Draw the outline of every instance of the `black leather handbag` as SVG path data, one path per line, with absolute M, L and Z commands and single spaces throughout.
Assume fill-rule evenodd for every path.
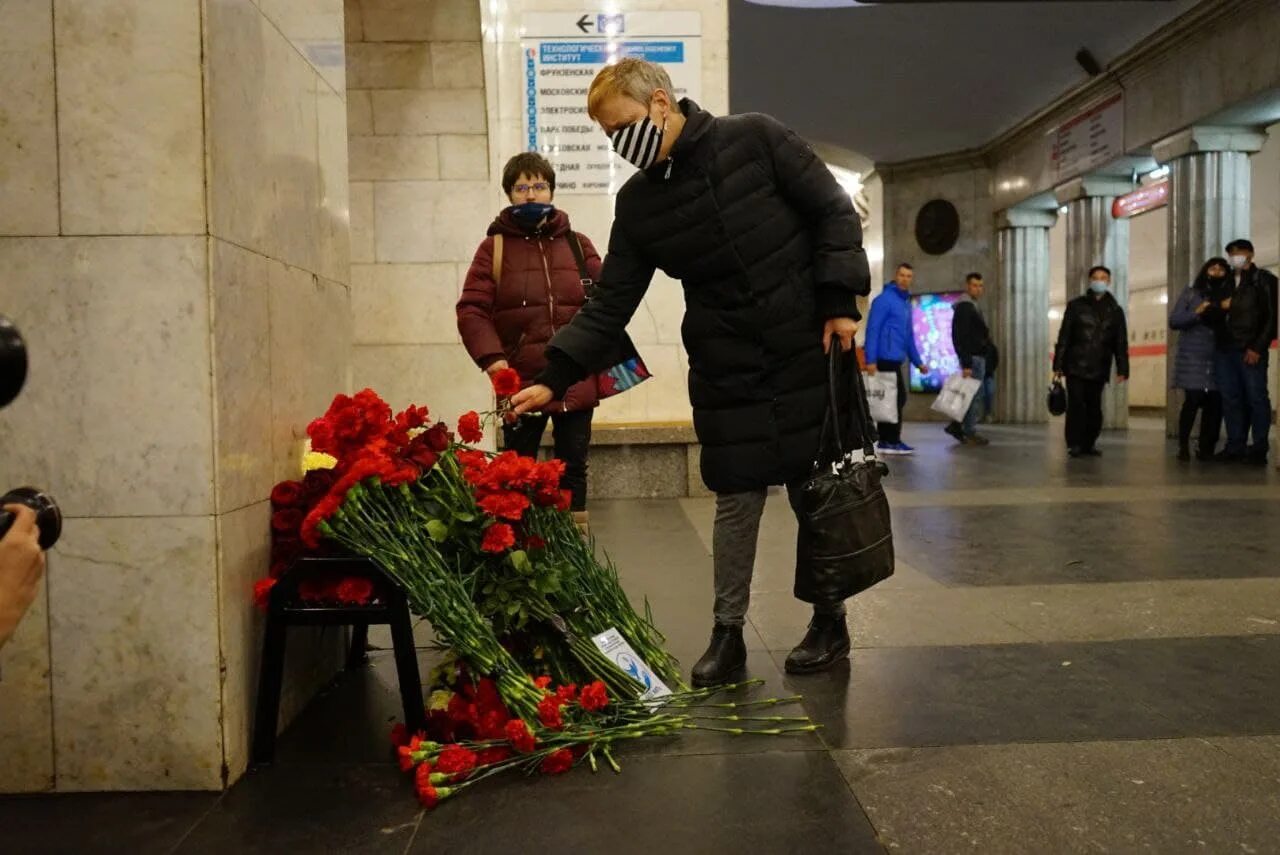
M 839 346 L 834 343 L 828 369 L 829 400 L 813 474 L 802 486 L 794 596 L 808 603 L 836 603 L 862 591 L 891 576 L 895 563 L 889 504 L 880 482 L 889 470 L 875 455 L 876 428 L 870 418 L 865 389 L 856 363 L 842 372 L 853 376 L 843 381 L 848 400 L 842 413 Z M 844 441 L 850 427 L 862 440 L 863 458 L 855 461 Z
M 1055 378 L 1051 384 L 1047 396 L 1047 406 L 1051 415 L 1056 416 L 1061 416 L 1067 411 L 1068 407 L 1067 392 L 1060 379 Z

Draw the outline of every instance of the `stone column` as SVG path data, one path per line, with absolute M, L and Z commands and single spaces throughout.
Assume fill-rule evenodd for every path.
M 1114 198 L 1132 190 L 1132 183 L 1125 179 L 1110 177 L 1082 177 L 1055 188 L 1055 194 L 1060 204 L 1066 206 L 1066 279 L 1068 300 L 1084 293 L 1087 288 L 1088 270 L 1095 265 L 1104 265 L 1112 270 L 1112 293 L 1128 314 L 1129 221 L 1112 217 L 1111 209 Z M 1113 379 L 1103 397 L 1104 427 L 1120 429 L 1128 427 L 1128 398 L 1126 386 Z
M 999 278 L 990 302 L 992 335 L 1000 352 L 1000 364 L 997 371 L 996 419 L 1003 423 L 1043 423 L 1047 418 L 1044 397 L 1050 370 L 1050 349 L 1048 315 L 1050 296 L 1049 230 L 1058 218 L 1052 211 L 1010 209 L 997 215 Z
M 1224 255 L 1225 244 L 1234 238 L 1247 236 L 1250 230 L 1251 173 L 1248 154 L 1261 150 L 1266 134 L 1253 128 L 1202 126 L 1189 128 L 1156 143 L 1153 150 L 1156 160 L 1170 167 L 1170 191 L 1167 239 L 1167 286 L 1170 308 L 1209 257 Z M 1178 333 L 1169 330 L 1166 366 L 1169 392 L 1166 411 L 1166 429 L 1169 436 L 1175 436 L 1182 394 L 1172 387 Z
M 0 1 L 0 220 L 0 310 L 13 317 L 30 343 L 32 370 L 23 394 L 0 414 L 0 489 L 30 483 L 52 490 L 64 508 L 65 526 L 34 608 L 0 656 L 0 792 L 127 790 L 218 790 L 238 778 L 247 764 L 263 617 L 252 603 L 253 585 L 269 569 L 270 489 L 276 479 L 297 475 L 303 429 L 339 391 L 349 391 L 351 322 L 342 4 L 255 3 L 250 0 L 116 0 L 109 2 Z M 288 720 L 342 665 L 344 633 L 312 627 L 291 633 L 282 719 Z

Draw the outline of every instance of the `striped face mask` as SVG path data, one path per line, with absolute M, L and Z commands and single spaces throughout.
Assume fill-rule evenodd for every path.
M 615 152 L 641 170 L 645 170 L 654 164 L 657 160 L 665 129 L 665 121 L 663 127 L 659 128 L 647 116 L 640 121 L 618 130 L 612 136 L 612 144 Z

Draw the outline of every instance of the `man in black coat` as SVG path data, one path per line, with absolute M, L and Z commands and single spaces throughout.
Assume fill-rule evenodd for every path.
M 550 343 L 548 367 L 535 385 L 512 399 L 517 412 L 535 411 L 577 379 L 610 366 L 618 340 L 642 299 L 657 268 L 682 281 L 687 307 L 681 331 L 690 362 L 689 386 L 704 482 L 718 495 L 714 538 L 715 626 L 708 650 L 693 668 L 694 685 L 726 683 L 745 667 L 743 633 L 759 525 L 769 485 L 786 485 L 795 509 L 801 484 L 813 471 L 827 399 L 825 350 L 834 344 L 851 351 L 859 318 L 854 298 L 869 293 L 870 282 L 859 222 L 850 199 L 806 142 L 770 117 L 757 114 L 714 117 L 687 99 L 676 102 L 669 76 L 660 66 L 630 57 L 603 69 L 591 86 L 588 113 L 613 140 L 614 150 L 641 170 L 621 189 L 598 293 Z M 847 657 L 850 645 L 842 602 L 818 604 L 807 634 L 785 663 L 792 674 L 822 670 Z
M 1111 272 L 1105 265 L 1091 268 L 1088 293 L 1070 301 L 1065 311 L 1054 354 L 1054 377 L 1066 377 L 1068 403 L 1065 430 L 1070 457 L 1101 456 L 1096 444 L 1102 428 L 1102 393 L 1110 378 L 1113 358 L 1116 365 L 1118 382 L 1126 382 L 1129 373 L 1128 336 L 1124 311 L 1110 292 Z
M 983 385 L 975 396 L 962 422 L 953 421 L 945 427 L 946 432 L 962 444 L 988 445 L 988 440 L 977 432 L 976 426 L 986 407 L 986 381 L 996 368 L 990 361 L 994 348 L 984 315 L 977 302 L 983 295 L 985 287 L 981 273 L 973 272 L 966 275 L 965 294 L 954 306 L 952 324 L 952 342 L 964 377 L 978 380 Z
M 1268 384 L 1268 365 L 1270 345 L 1277 335 L 1277 277 L 1253 263 L 1254 248 L 1250 240 L 1236 239 L 1225 247 L 1234 272 L 1232 292 L 1219 304 L 1224 313 L 1217 316 L 1216 328 L 1218 347 L 1215 359 L 1215 377 L 1222 395 L 1228 443 L 1217 459 L 1225 461 L 1241 461 L 1256 465 L 1265 465 L 1269 451 L 1269 437 L 1272 415 Z M 1248 443 L 1250 431 L 1253 441 L 1251 447 Z
M 1230 461 L 1240 459 L 1256 465 L 1265 464 L 1268 452 L 1271 421 L 1270 400 L 1266 382 L 1270 345 L 1277 337 L 1277 327 L 1280 320 L 1280 298 L 1277 277 L 1254 263 L 1255 250 L 1250 240 L 1240 238 L 1226 245 L 1225 250 L 1233 270 L 1234 291 L 1256 288 L 1259 295 L 1265 299 L 1265 309 L 1270 318 L 1264 339 L 1253 346 L 1259 358 L 1253 362 L 1246 361 L 1237 372 L 1230 364 L 1224 369 L 1240 376 L 1239 403 L 1231 406 L 1239 413 L 1225 412 L 1229 424 L 1232 416 L 1238 414 L 1244 427 L 1246 445 L 1243 449 L 1231 447 L 1230 430 L 1228 426 L 1228 446 L 1217 459 Z M 1250 310 L 1242 305 L 1237 312 L 1237 321 Z M 1253 435 L 1252 447 L 1246 444 L 1250 431 Z M 1219 343 L 1225 342 L 1219 327 Z M 1248 328 L 1249 323 L 1246 317 L 1242 327 Z M 1261 386 L 1257 381 L 1257 374 L 1261 374 Z M 1247 295 L 1243 303 L 1251 301 Z

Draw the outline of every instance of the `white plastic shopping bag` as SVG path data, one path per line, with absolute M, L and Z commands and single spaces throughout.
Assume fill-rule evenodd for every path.
M 982 381 L 974 378 L 965 378 L 962 373 L 955 373 L 947 378 L 939 395 L 930 408 L 947 416 L 954 421 L 962 421 L 967 413 L 974 398 L 982 387 Z
M 867 394 L 871 419 L 876 423 L 893 424 L 898 423 L 897 392 L 898 375 L 894 372 L 879 372 L 864 375 L 864 383 Z

